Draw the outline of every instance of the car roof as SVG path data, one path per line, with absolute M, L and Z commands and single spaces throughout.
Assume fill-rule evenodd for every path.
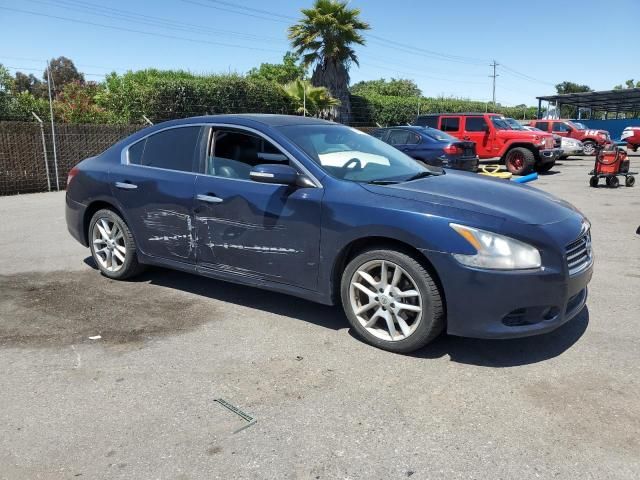
M 403 129 L 415 131 L 419 131 L 428 129 L 431 130 L 436 130 L 435 128 L 427 126 L 411 125 L 400 125 L 396 126 L 382 127 L 375 130 L 377 130 Z
M 294 125 L 338 125 L 337 123 L 312 117 L 307 117 L 291 115 L 267 114 L 259 114 L 248 113 L 244 114 L 227 114 L 211 115 L 192 117 L 164 122 L 163 125 L 168 126 L 195 123 L 234 123 L 248 126 L 257 123 L 272 127 Z
M 466 116 L 470 115 L 479 116 L 487 115 L 496 116 L 494 115 L 500 116 L 501 114 L 494 113 L 490 112 L 468 112 L 450 113 L 441 113 L 425 114 L 417 116 L 420 118 L 432 117 L 447 116 Z

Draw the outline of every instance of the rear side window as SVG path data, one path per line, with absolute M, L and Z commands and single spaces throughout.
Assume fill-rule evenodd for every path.
M 405 130 L 395 129 L 390 131 L 387 142 L 392 145 L 403 145 L 409 143 L 410 132 Z
M 441 126 L 440 130 L 447 132 L 448 131 L 459 131 L 460 125 L 460 117 L 441 117 Z
M 371 132 L 369 133 L 374 137 L 380 139 L 382 139 L 385 133 L 385 130 L 378 129 Z
M 546 132 L 547 130 L 548 132 L 548 122 L 536 122 L 535 127 Z
M 465 122 L 465 131 L 470 132 L 484 132 L 487 128 L 487 124 L 484 117 L 466 117 Z
M 189 172 L 194 172 L 194 157 L 200 133 L 201 127 L 186 127 L 172 128 L 152 135 L 130 147 L 128 153 L 128 160 L 130 164 Z

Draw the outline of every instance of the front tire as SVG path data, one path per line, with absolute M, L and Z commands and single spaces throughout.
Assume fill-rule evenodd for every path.
M 135 276 L 143 270 L 143 266 L 138 262 L 136 245 L 132 234 L 125 222 L 120 216 L 110 209 L 103 209 L 96 212 L 90 221 L 88 236 L 92 257 L 102 274 L 112 279 L 123 280 Z
M 524 175 L 530 173 L 533 169 L 535 165 L 535 158 L 533 152 L 527 148 L 519 147 L 514 147 L 505 155 L 505 164 L 508 171 L 514 175 Z
M 596 148 L 596 143 L 592 141 L 588 140 L 584 142 L 583 143 L 583 151 L 584 155 L 590 156 L 595 154 Z
M 606 180 L 606 184 L 611 188 L 618 188 L 619 184 L 619 179 L 615 176 L 611 176 L 613 177 L 607 177 Z
M 407 353 L 419 349 L 434 339 L 444 328 L 445 315 L 441 296 L 437 286 L 428 271 L 414 258 L 398 251 L 382 249 L 376 249 L 363 252 L 350 261 L 342 275 L 341 288 L 342 304 L 347 317 L 354 330 L 365 342 L 382 349 L 399 353 Z

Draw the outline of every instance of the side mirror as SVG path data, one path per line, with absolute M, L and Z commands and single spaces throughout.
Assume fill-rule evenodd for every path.
M 288 185 L 297 185 L 298 173 L 294 168 L 289 165 L 277 164 L 261 164 L 254 167 L 250 172 L 250 177 L 253 181 L 265 183 Z

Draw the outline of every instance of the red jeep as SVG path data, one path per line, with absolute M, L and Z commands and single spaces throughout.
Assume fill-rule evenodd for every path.
M 568 120 L 556 120 L 545 119 L 533 121 L 529 125 L 543 131 L 559 135 L 576 139 L 582 142 L 584 146 L 584 155 L 593 155 L 597 146 L 604 146 L 611 143 L 609 132 L 602 130 L 589 130 L 581 123 Z
M 470 140 L 476 143 L 476 150 L 479 158 L 484 159 L 499 157 L 511 173 L 518 175 L 526 174 L 535 169 L 539 172 L 546 172 L 550 170 L 561 153 L 560 149 L 554 147 L 554 140 L 552 134 L 523 130 L 513 130 L 503 119 L 501 115 L 490 113 L 464 113 L 460 114 L 434 114 L 418 116 L 414 125 L 427 126 L 440 129 L 462 140 Z

